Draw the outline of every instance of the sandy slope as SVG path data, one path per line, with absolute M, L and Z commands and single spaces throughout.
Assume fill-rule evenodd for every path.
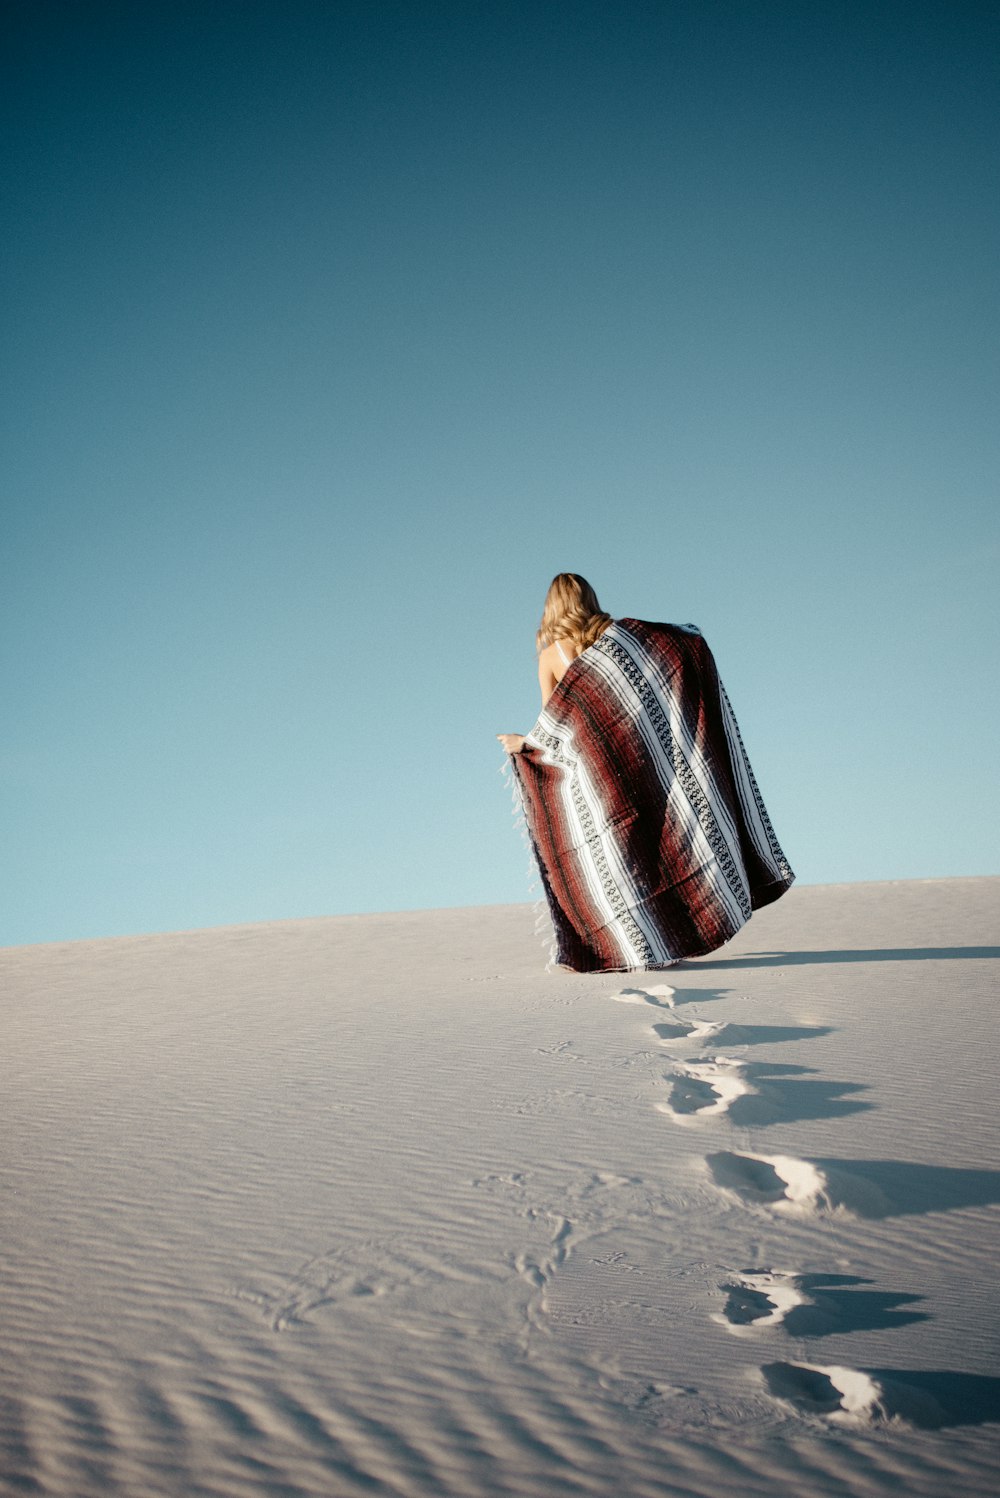
M 759 915 L 727 950 L 649 981 L 545 974 L 527 906 L 334 919 L 3 951 L 3 1243 L 0 1435 L 5 1491 L 73 1496 L 495 1495 L 848 1494 L 983 1495 L 999 1488 L 1000 1377 L 994 1267 L 1000 1247 L 995 980 L 1000 954 L 1000 879 L 798 889 Z

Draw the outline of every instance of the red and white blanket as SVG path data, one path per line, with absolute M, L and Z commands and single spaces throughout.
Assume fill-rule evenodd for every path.
M 512 763 L 555 934 L 552 961 L 576 972 L 650 970 L 713 951 L 733 936 L 756 909 L 779 898 L 795 878 L 776 840 L 727 697 L 705 640 L 694 627 L 618 620 L 570 665 Z

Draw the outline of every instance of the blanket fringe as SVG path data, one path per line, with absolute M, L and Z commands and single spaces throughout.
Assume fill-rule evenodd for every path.
M 512 820 L 527 854 L 527 886 L 534 918 L 534 933 L 547 955 L 546 971 L 556 971 L 556 934 L 542 886 L 535 854 L 532 846 L 519 783 L 513 768 L 512 757 L 506 754 L 500 772 L 511 794 L 512 810 Z

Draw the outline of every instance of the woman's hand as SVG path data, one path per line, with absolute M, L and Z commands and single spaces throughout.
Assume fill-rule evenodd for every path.
M 515 754 L 519 753 L 523 750 L 525 743 L 525 736 L 514 734 L 498 734 L 497 737 L 504 749 L 509 754 Z

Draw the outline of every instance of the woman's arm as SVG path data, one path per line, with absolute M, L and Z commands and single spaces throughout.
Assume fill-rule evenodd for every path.
M 556 646 L 552 644 L 544 648 L 540 653 L 538 659 L 538 674 L 542 705 L 544 707 L 548 701 L 566 668 L 563 663 Z
M 542 705 L 546 705 L 553 691 L 567 668 L 555 644 L 543 648 L 538 658 L 538 674 Z M 525 736 L 514 734 L 499 734 L 497 737 L 508 754 L 520 753 L 524 749 Z

